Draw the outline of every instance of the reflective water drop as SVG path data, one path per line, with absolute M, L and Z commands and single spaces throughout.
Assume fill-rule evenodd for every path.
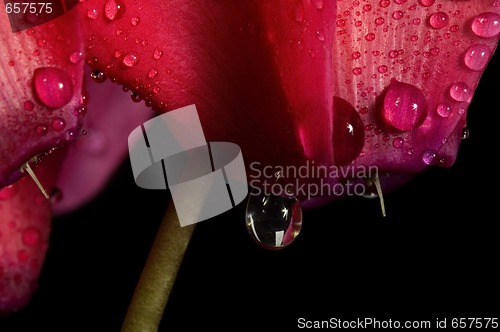
M 390 0 L 381 0 L 379 3 L 380 6 L 384 8 L 390 5 Z
M 469 138 L 470 134 L 470 132 L 468 128 L 463 128 L 462 133 L 461 139 L 462 138 L 464 140 L 468 138 Z
M 79 51 L 76 51 L 72 53 L 71 54 L 69 57 L 70 62 L 74 64 L 81 62 L 83 60 L 84 56 L 83 52 Z
M 311 4 L 317 9 L 322 9 L 324 5 L 324 4 L 323 0 L 310 0 Z
M 111 20 L 115 20 L 121 18 L 125 12 L 125 7 L 124 3 L 119 0 L 107 0 L 104 7 L 104 12 L 107 19 Z
M 353 70 L 353 74 L 356 75 L 360 75 L 362 72 L 362 68 L 358 67 L 355 67 Z
M 150 69 L 148 73 L 148 77 L 152 79 L 156 78 L 158 75 L 158 71 L 155 69 Z
M 316 33 L 316 35 L 319 41 L 324 41 L 325 39 L 325 37 L 323 31 L 319 30 L 317 30 Z
M 443 12 L 437 12 L 432 14 L 429 18 L 429 23 L 432 27 L 436 29 L 440 29 L 448 25 L 449 21 L 449 15 Z
M 294 197 L 284 195 L 280 196 L 269 193 L 267 194 L 262 192 L 257 194 L 253 193 L 249 195 L 246 211 L 246 223 L 247 229 L 251 237 L 261 246 L 267 249 L 281 249 L 291 244 L 296 238 L 300 232 L 302 225 L 302 212 L 299 201 Z
M 90 75 L 93 80 L 98 83 L 102 83 L 106 81 L 106 75 L 102 72 L 97 70 L 92 72 L 91 73 Z
M 377 25 L 381 25 L 384 24 L 385 20 L 383 17 L 377 17 L 375 20 L 375 24 Z
M 358 157 L 364 145 L 365 133 L 363 123 L 360 116 L 354 107 L 347 101 L 338 97 L 334 97 L 334 101 L 333 105 L 334 109 L 333 116 L 333 135 L 332 140 L 333 144 L 334 158 L 335 165 L 340 166 L 346 165 Z
M 139 61 L 139 59 L 137 55 L 132 53 L 125 55 L 122 61 L 122 62 L 125 66 L 130 68 L 136 66 Z
M 399 20 L 399 19 L 403 18 L 404 14 L 403 11 L 399 10 L 398 10 L 394 12 L 393 12 L 392 16 L 395 20 Z
M 419 0 L 420 5 L 425 6 L 423 7 L 428 7 L 433 5 L 435 2 L 435 0 Z
M 405 83 L 399 82 L 397 80 L 393 79 L 390 84 L 384 99 L 382 109 L 381 107 L 382 117 L 386 123 L 395 129 L 402 131 L 408 131 L 419 127 L 423 122 L 427 114 L 427 101 L 421 90 L 413 85 Z
M 377 70 L 378 70 L 379 73 L 386 73 L 388 71 L 388 67 L 385 65 L 380 65 Z
M 131 19 L 131 23 L 133 26 L 137 26 L 140 22 L 140 18 L 138 17 L 132 17 Z
M 34 71 L 33 82 L 34 90 L 39 100 L 46 106 L 50 108 L 59 108 L 65 106 L 70 101 L 73 96 L 73 85 L 70 76 L 61 69 L 52 67 L 41 67 L 43 68 L 38 68 Z
M 486 66 L 489 60 L 491 54 L 491 50 L 487 45 L 481 44 L 477 44 L 470 47 L 465 53 L 463 57 L 464 62 L 466 66 L 470 69 L 475 71 L 479 71 L 483 70 Z
M 138 102 L 142 101 L 142 99 L 137 93 L 133 93 L 131 96 L 132 101 L 137 103 Z
M 472 91 L 465 82 L 458 82 L 453 84 L 452 84 L 449 91 L 450 97 L 456 101 L 461 102 L 470 102 L 470 101 L 472 97 Z
M 163 56 L 163 52 L 162 51 L 157 49 L 157 50 L 154 51 L 153 55 L 154 59 L 158 60 Z
M 87 17 L 90 19 L 96 19 L 98 17 L 99 13 L 100 12 L 96 9 L 89 9 L 87 12 Z
M 39 229 L 34 227 L 28 227 L 23 231 L 22 236 L 22 240 L 25 245 L 29 247 L 33 247 L 37 246 L 40 242 L 41 238 L 41 235 Z
M 443 102 L 437 106 L 436 111 L 438 114 L 440 116 L 445 118 L 450 116 L 452 114 L 453 110 L 453 109 L 449 103 Z
M 35 127 L 35 131 L 37 135 L 42 136 L 46 134 L 48 130 L 47 126 L 43 125 L 38 125 Z
M 59 117 L 55 117 L 52 121 L 52 128 L 56 131 L 61 131 L 66 127 L 66 123 L 64 119 Z
M 422 160 L 423 160 L 425 164 L 430 165 L 433 163 L 437 155 L 435 151 L 433 150 L 426 150 L 422 156 Z
M 397 4 L 403 4 L 407 2 L 409 0 L 395 0 L 393 1 Z
M 500 31 L 500 15 L 491 12 L 488 12 L 477 15 L 473 20 L 471 26 L 473 32 L 479 37 L 488 38 L 496 36 Z
M 366 40 L 369 41 L 373 41 L 375 38 L 375 34 L 373 33 L 368 33 L 365 37 Z
M 392 144 L 394 148 L 398 148 L 398 149 L 403 147 L 404 141 L 404 139 L 400 137 L 398 137 L 393 139 Z
M 34 103 L 30 100 L 28 100 L 24 102 L 23 105 L 24 110 L 28 111 L 30 112 L 34 110 Z

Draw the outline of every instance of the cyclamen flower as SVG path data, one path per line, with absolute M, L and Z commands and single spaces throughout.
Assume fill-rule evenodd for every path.
M 452 166 L 466 122 L 467 109 L 481 75 L 497 45 L 500 28 L 500 2 L 492 0 L 477 2 L 456 0 L 308 1 L 168 1 L 122 2 L 118 0 L 97 1 L 85 1 L 63 17 L 26 31 L 12 33 L 5 13 L 0 14 L 0 33 L 2 44 L 0 75 L 2 86 L 0 107 L 0 188 L 0 250 L 0 310 L 16 310 L 28 301 L 39 273 L 49 235 L 50 207 L 27 177 L 20 180 L 29 162 L 47 190 L 51 189 L 57 176 L 56 159 L 63 159 L 63 149 L 72 145 L 85 129 L 86 95 L 83 91 L 84 62 L 94 71 L 124 86 L 156 111 L 163 112 L 196 103 L 208 141 L 232 141 L 241 146 L 247 164 L 258 161 L 263 165 L 302 165 L 312 160 L 321 165 L 352 166 L 378 166 L 383 190 L 397 187 L 431 165 Z M 301 203 L 305 206 L 317 206 L 338 197 L 318 197 Z M 89 188 L 87 183 L 73 183 L 72 188 Z M 345 179 L 331 178 L 333 184 Z

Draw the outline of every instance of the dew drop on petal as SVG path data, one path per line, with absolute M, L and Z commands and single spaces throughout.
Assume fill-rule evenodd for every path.
M 157 50 L 154 51 L 153 55 L 154 59 L 158 60 L 163 56 L 163 52 L 162 51 L 157 49 Z
M 382 117 L 386 123 L 395 129 L 402 131 L 408 131 L 419 127 L 424 121 L 427 114 L 427 101 L 421 90 L 413 85 L 392 80 L 383 101 L 383 105 L 381 109 Z
M 148 77 L 152 79 L 156 78 L 158 75 L 158 71 L 155 69 L 150 69 L 148 73 Z
M 125 6 L 123 2 L 119 0 L 107 0 L 104 6 L 104 11 L 106 18 L 112 21 L 121 18 L 125 12 Z
M 453 112 L 453 109 L 451 105 L 445 102 L 443 102 L 438 105 L 436 109 L 437 114 L 442 117 L 445 118 L 449 117 Z
M 396 20 L 400 20 L 404 15 L 403 11 L 399 10 L 392 12 L 392 17 Z
M 353 74 L 356 75 L 360 75 L 362 72 L 362 68 L 358 67 L 355 67 L 353 70 Z
M 428 150 L 424 152 L 422 156 L 422 159 L 425 164 L 430 165 L 433 163 L 437 155 L 435 151 L 433 150 Z
M 449 15 L 443 12 L 437 12 L 432 14 L 429 18 L 429 23 L 432 27 L 436 29 L 440 29 L 448 25 L 449 21 Z
M 59 117 L 55 117 L 52 121 L 52 129 L 53 129 L 58 132 L 63 130 L 66 126 L 66 123 L 64 119 Z
M 137 26 L 140 22 L 140 18 L 136 16 L 131 18 L 131 23 L 133 26 Z
M 428 7 L 432 6 L 435 2 L 435 0 L 419 0 L 420 5 L 425 6 L 423 7 Z
M 375 34 L 373 33 L 368 33 L 365 37 L 366 40 L 369 41 L 373 41 L 375 38 Z
M 386 73 L 388 71 L 388 67 L 385 65 L 380 65 L 377 70 L 378 70 L 379 73 Z
M 404 143 L 404 139 L 400 137 L 397 137 L 393 139 L 392 143 L 393 147 L 398 149 L 402 148 Z
M 465 53 L 463 57 L 464 62 L 467 67 L 468 68 L 474 71 L 479 71 L 483 70 L 486 66 L 489 60 L 491 54 L 491 50 L 487 45 L 481 44 L 475 44 L 477 45 L 470 46 Z
M 38 136 L 42 136 L 46 134 L 48 130 L 47 126 L 45 125 L 37 125 L 35 129 L 35 131 Z
M 469 138 L 470 134 L 470 132 L 468 128 L 463 128 L 462 133 L 461 139 L 462 138 L 464 140 Z
M 33 247 L 37 246 L 40 242 L 41 238 L 41 234 L 38 228 L 32 227 L 28 227 L 23 231 L 22 236 L 22 240 L 25 245 L 29 247 Z
M 479 37 L 488 38 L 496 36 L 500 31 L 500 15 L 491 12 L 488 12 L 477 15 L 473 20 L 471 26 L 473 32 Z
M 65 106 L 70 101 L 73 96 L 73 84 L 69 75 L 61 69 L 52 67 L 41 67 L 43 68 L 38 68 L 34 71 L 33 80 L 34 91 L 39 100 L 46 106 L 50 108 L 59 108 Z
M 358 157 L 364 145 L 365 133 L 363 123 L 360 116 L 354 107 L 347 101 L 338 97 L 334 97 L 333 128 L 333 135 L 332 139 L 333 143 L 334 159 L 335 165 L 340 166 L 346 165 Z
M 453 84 L 452 84 L 449 91 L 450 97 L 456 101 L 461 102 L 465 102 L 463 101 L 469 102 L 472 97 L 472 91 L 465 82 L 458 82 Z
M 379 5 L 383 8 L 388 7 L 390 4 L 390 0 L 380 0 Z
M 84 59 L 84 55 L 83 52 L 79 51 L 74 51 L 76 52 L 71 53 L 69 57 L 70 62 L 74 64 L 76 64 L 80 62 Z
M 99 15 L 99 11 L 96 9 L 89 9 L 87 12 L 87 17 L 90 19 L 96 19 Z
M 98 83 L 102 83 L 106 81 L 106 77 L 105 73 L 97 70 L 92 72 L 91 73 L 90 75 L 93 80 Z
M 295 197 L 284 195 L 283 196 L 270 193 L 259 192 L 259 194 L 251 193 L 248 200 L 246 210 L 246 227 L 252 239 L 260 246 L 267 249 L 282 249 L 289 245 L 296 239 L 300 232 L 302 225 L 302 212 L 300 203 Z
M 125 55 L 122 61 L 122 62 L 125 66 L 130 68 L 136 66 L 139 61 L 139 59 L 137 55 L 132 53 Z
M 375 20 L 375 24 L 377 25 L 381 25 L 384 24 L 385 20 L 383 17 L 377 17 Z

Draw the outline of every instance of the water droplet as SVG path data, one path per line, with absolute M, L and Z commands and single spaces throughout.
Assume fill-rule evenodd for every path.
M 324 5 L 324 4 L 323 0 L 310 0 L 311 4 L 317 9 L 322 9 Z
M 98 83 L 102 83 L 106 81 L 106 75 L 102 72 L 97 70 L 92 72 L 91 73 L 90 75 L 93 80 Z
M 438 114 L 440 116 L 445 118 L 450 116 L 453 112 L 453 109 L 449 103 L 444 102 L 442 103 L 441 103 L 437 106 L 436 111 Z
M 470 132 L 468 128 L 463 128 L 462 133 L 461 139 L 462 138 L 464 140 L 468 138 L 469 138 L 470 134 Z
M 74 129 L 68 129 L 64 134 L 65 140 L 69 142 L 75 141 L 78 137 L 78 134 L 76 130 Z
M 403 4 L 407 2 L 409 0 L 395 0 L 393 1 L 397 4 Z
M 433 150 L 426 150 L 422 156 L 422 160 L 423 160 L 425 164 L 430 165 L 433 163 L 437 155 L 435 151 Z
M 379 73 L 386 73 L 388 71 L 388 67 L 385 65 L 380 65 L 377 70 L 378 70 Z
M 43 125 L 37 125 L 35 129 L 36 134 L 40 136 L 42 136 L 46 134 L 48 130 L 47 126 Z
M 381 0 L 379 3 L 379 5 L 383 8 L 388 7 L 390 4 L 390 0 Z
M 373 41 L 375 38 L 375 34 L 373 33 L 368 33 L 365 37 L 366 40 L 369 41 Z
M 390 58 L 396 58 L 398 56 L 399 52 L 396 50 L 391 50 L 388 55 L 389 55 Z
M 383 17 L 379 17 L 375 19 L 375 23 L 376 25 L 380 25 L 384 24 L 385 20 Z
M 334 97 L 333 128 L 333 143 L 334 159 L 335 165 L 340 166 L 346 165 L 358 157 L 364 145 L 365 133 L 363 123 L 360 116 L 354 107 L 347 101 L 341 98 Z
M 125 12 L 125 7 L 124 3 L 119 0 L 107 0 L 104 7 L 104 12 L 107 19 L 112 20 L 116 20 L 122 17 Z
M 451 26 L 450 27 L 450 31 L 455 32 L 456 32 L 460 29 L 458 25 L 453 25 Z
M 470 69 L 475 71 L 479 71 L 483 70 L 486 66 L 489 60 L 491 54 L 491 50 L 487 45 L 481 44 L 477 44 L 470 47 L 465 53 L 463 57 L 465 65 Z
M 76 51 L 72 53 L 71 54 L 69 57 L 70 62 L 74 64 L 76 64 L 80 62 L 84 59 L 84 55 L 83 52 L 79 51 Z
M 15 186 L 11 185 L 10 185 L 0 189 L 0 200 L 6 200 L 11 198 L 15 195 L 17 190 Z
M 38 228 L 32 227 L 28 227 L 23 231 L 22 236 L 22 240 L 25 245 L 29 247 L 33 247 L 37 246 L 40 242 L 41 238 L 41 234 Z
M 132 53 L 125 55 L 122 61 L 122 62 L 125 66 L 130 68 L 136 66 L 139 61 L 139 59 L 137 55 Z
M 325 39 L 325 38 L 324 34 L 322 30 L 317 30 L 316 33 L 316 35 L 319 41 L 324 41 Z
M 65 120 L 59 117 L 55 117 L 52 121 L 52 128 L 56 131 L 61 131 L 66 127 L 66 123 Z
M 37 42 L 38 46 L 41 47 L 45 47 L 47 43 L 48 42 L 44 39 L 39 39 Z
M 405 83 L 399 82 L 397 80 L 393 79 L 390 84 L 386 94 L 384 98 L 383 105 L 381 109 L 383 118 L 387 124 L 396 129 L 402 131 L 408 131 L 419 127 L 423 122 L 427 114 L 427 102 L 421 90 L 413 85 Z
M 456 101 L 461 102 L 470 102 L 470 101 L 472 97 L 472 91 L 465 82 L 458 82 L 453 84 L 452 84 L 449 91 L 450 97 Z
M 402 18 L 403 18 L 404 14 L 403 11 L 399 10 L 396 11 L 392 13 L 392 17 L 396 20 L 398 20 Z
M 340 19 L 336 21 L 337 28 L 338 27 L 344 27 L 346 23 L 346 21 L 344 19 Z
M 99 11 L 96 9 L 89 9 L 87 12 L 87 17 L 90 19 L 96 19 L 99 15 Z
M 353 74 L 356 75 L 360 75 L 362 72 L 362 68 L 358 67 L 355 67 L 353 70 Z
M 157 49 L 157 50 L 154 51 L 153 55 L 154 59 L 158 60 L 163 56 L 163 52 L 162 51 Z
M 402 148 L 404 143 L 404 139 L 400 137 L 397 137 L 393 139 L 392 143 L 393 147 L 398 149 Z
M 477 15 L 473 20 L 471 26 L 473 32 L 479 37 L 488 38 L 496 36 L 500 31 L 500 15 L 491 12 L 488 12 Z
M 30 100 L 28 100 L 24 102 L 23 105 L 24 110 L 28 111 L 30 112 L 34 110 L 34 103 Z
M 148 73 L 148 77 L 152 79 L 156 78 L 158 75 L 158 71 L 155 69 L 150 69 Z
M 370 4 L 367 4 L 363 5 L 363 10 L 367 12 L 370 11 L 371 11 L 372 7 Z
M 131 23 L 133 26 L 137 26 L 140 22 L 140 18 L 138 17 L 132 17 L 131 19 Z
M 428 7 L 432 6 L 435 2 L 435 0 L 419 0 L 420 5 L 425 6 L 423 7 Z
M 137 93 L 133 93 L 131 96 L 132 101 L 137 103 L 138 102 L 142 101 L 142 99 Z
M 449 21 L 449 17 L 446 13 L 442 12 L 437 12 L 432 14 L 429 18 L 429 23 L 432 27 L 436 29 L 440 29 L 448 25 Z
M 302 226 L 302 213 L 299 201 L 294 197 L 284 195 L 280 196 L 269 193 L 251 193 L 247 203 L 246 214 L 246 223 L 247 229 L 251 237 L 262 247 L 268 249 L 281 249 L 291 244 L 299 234 Z
M 70 101 L 73 96 L 73 85 L 70 76 L 61 69 L 52 67 L 41 67 L 43 68 L 38 68 L 34 71 L 33 82 L 34 90 L 39 100 L 46 106 L 50 108 L 59 108 L 65 106 Z

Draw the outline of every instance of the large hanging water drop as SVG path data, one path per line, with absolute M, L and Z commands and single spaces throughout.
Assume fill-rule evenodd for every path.
M 264 248 L 272 250 L 285 248 L 293 242 L 300 232 L 302 225 L 302 212 L 300 204 L 297 198 L 286 193 L 279 194 L 275 193 L 275 189 L 270 192 L 266 192 L 262 188 L 250 194 L 247 204 L 246 213 L 246 223 L 247 229 L 250 235 L 258 244 Z M 271 188 L 276 188 L 274 185 L 279 183 L 275 183 Z
M 34 90 L 39 100 L 46 106 L 50 108 L 59 108 L 65 106 L 70 101 L 73 96 L 73 84 L 69 75 L 61 69 L 52 67 L 45 67 L 41 68 L 37 68 L 34 72 L 33 81 Z

